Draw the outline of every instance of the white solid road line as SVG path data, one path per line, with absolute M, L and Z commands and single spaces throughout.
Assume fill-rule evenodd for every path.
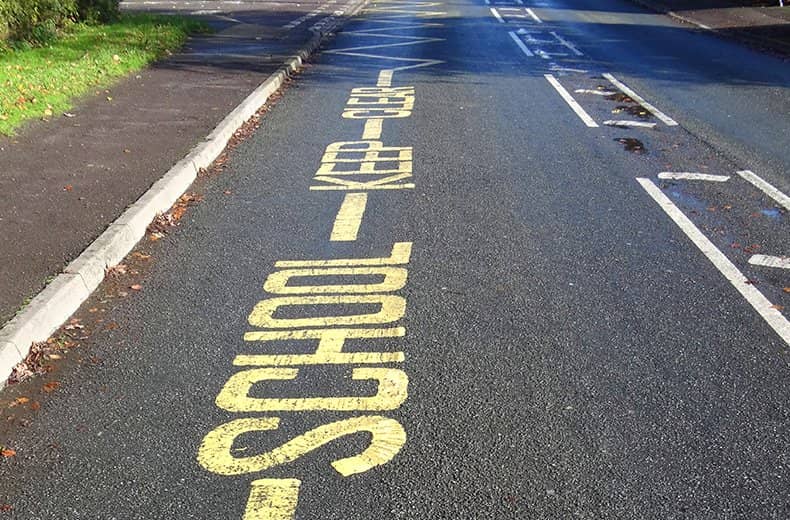
M 552 34 L 558 42 L 572 51 L 575 55 L 580 56 L 584 55 L 575 45 L 565 39 L 557 33 L 551 30 L 550 34 Z
M 625 128 L 637 127 L 644 128 L 648 128 L 652 129 L 656 127 L 656 123 L 640 121 L 624 120 L 607 120 L 603 122 L 604 125 Z
M 601 90 L 581 89 L 577 89 L 573 92 L 577 93 L 590 94 L 602 96 L 614 95 L 617 92 L 611 91 Z
M 604 73 L 603 76 L 624 93 L 636 101 L 660 120 L 669 126 L 677 126 L 678 123 L 648 102 L 623 83 L 617 79 L 610 73 Z
M 658 178 L 662 179 L 679 180 L 696 180 L 718 182 L 725 182 L 729 180 L 731 176 L 699 173 L 693 172 L 662 172 L 658 174 Z
M 737 172 L 739 176 L 746 180 L 762 191 L 781 205 L 786 209 L 790 211 L 790 198 L 778 189 L 749 170 L 743 170 Z
M 727 279 L 733 286 L 763 318 L 788 346 L 790 344 L 790 323 L 782 314 L 737 268 L 672 202 L 651 180 L 644 178 L 637 178 L 636 180 L 699 249 Z
M 753 265 L 757 265 L 762 266 L 775 268 L 790 269 L 790 257 L 778 257 L 758 254 L 751 256 L 748 262 Z
M 576 101 L 571 95 L 559 82 L 552 74 L 544 74 L 544 76 L 566 102 L 574 111 L 581 120 L 589 127 L 598 127 L 598 125 Z
M 502 17 L 499 13 L 496 8 L 491 7 L 490 10 L 491 12 L 496 18 L 500 23 L 505 23 L 504 19 Z
M 543 23 L 543 21 L 533 12 L 531 8 L 526 8 L 525 10 L 533 19 L 534 20 L 539 23 Z
M 516 33 L 511 31 L 509 34 L 525 55 L 529 57 L 533 57 L 534 55 L 526 46 L 518 36 Z

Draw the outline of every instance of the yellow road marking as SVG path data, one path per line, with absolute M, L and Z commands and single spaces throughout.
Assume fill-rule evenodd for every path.
M 215 400 L 217 406 L 230 412 L 240 413 L 286 411 L 314 411 L 318 410 L 341 411 L 380 411 L 397 409 L 407 398 L 408 376 L 401 369 L 387 368 L 352 368 L 352 380 L 378 380 L 378 389 L 375 395 L 366 397 L 354 396 L 332 397 L 266 398 L 251 397 L 249 393 L 254 386 L 264 381 L 297 379 L 299 368 L 257 368 L 245 370 L 235 373 L 227 382 Z
M 405 268 L 389 266 L 354 266 L 352 267 L 295 268 L 277 271 L 269 275 L 264 285 L 264 291 L 275 294 L 360 294 L 369 293 L 392 292 L 402 289 L 406 284 L 408 273 Z M 293 279 L 323 277 L 328 276 L 383 276 L 384 278 L 381 282 L 375 283 L 310 285 L 287 285 Z
M 322 328 L 335 326 L 377 324 L 383 324 L 395 322 L 404 316 L 406 307 L 405 298 L 396 295 L 384 294 L 368 295 L 299 296 L 286 296 L 270 298 L 260 301 L 249 315 L 248 320 L 250 325 L 260 328 L 284 329 L 297 328 Z M 355 304 L 371 304 L 380 306 L 378 311 L 359 314 L 348 314 L 294 318 L 275 318 L 274 314 L 281 308 L 305 306 L 316 306 L 329 305 L 334 306 Z
M 243 520 L 292 520 L 295 516 L 298 499 L 299 488 L 301 483 L 298 479 L 260 479 L 252 482 L 250 493 Z
M 365 123 L 362 139 L 367 140 L 371 140 L 380 139 L 382 132 L 382 127 L 383 119 L 379 118 L 372 119 L 368 119 Z
M 356 241 L 360 225 L 366 208 L 367 200 L 367 193 L 347 193 L 337 214 L 330 237 L 330 241 Z M 375 121 L 379 122 L 379 134 L 381 129 L 381 119 L 376 120 L 369 120 L 368 123 Z
M 401 449 L 406 441 L 406 433 L 398 421 L 382 416 L 359 416 L 322 425 L 292 439 L 266 453 L 244 457 L 234 457 L 234 444 L 237 438 L 247 433 L 265 431 L 278 430 L 280 419 L 276 417 L 244 418 L 233 420 L 214 429 L 206 435 L 199 448 L 197 458 L 202 467 L 211 472 L 227 476 L 260 472 L 276 466 L 287 464 L 328 443 L 344 436 L 366 431 L 371 434 L 370 445 L 362 452 L 353 456 L 337 460 L 331 463 L 335 470 L 345 477 L 364 472 L 390 461 Z
M 275 268 L 310 267 L 353 266 L 401 265 L 409 262 L 412 249 L 412 242 L 398 242 L 393 245 L 392 251 L 389 257 L 369 258 L 336 259 L 324 260 L 290 260 L 276 261 Z
M 391 69 L 385 69 L 380 71 L 378 78 L 377 85 L 379 87 L 390 87 L 392 83 L 392 79 L 394 71 Z
M 373 339 L 403 337 L 406 331 L 405 327 L 394 327 L 392 328 L 355 329 L 308 329 L 289 331 L 263 331 L 247 332 L 244 336 L 244 340 L 250 342 L 268 342 L 294 340 L 318 340 L 318 344 L 313 354 L 261 354 L 237 355 L 233 362 L 234 366 L 276 366 L 330 364 L 371 364 L 400 363 L 405 360 L 404 352 L 342 352 L 346 339 Z

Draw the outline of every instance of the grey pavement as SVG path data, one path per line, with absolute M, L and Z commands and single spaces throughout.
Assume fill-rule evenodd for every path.
M 790 70 L 781 60 L 693 30 L 619 0 L 510 3 L 462 0 L 450 2 L 375 2 L 339 34 L 263 118 L 259 129 L 232 151 L 223 169 L 202 179 L 194 189 L 204 197 L 164 239 L 144 241 L 128 261 L 130 273 L 110 279 L 75 315 L 83 329 L 63 330 L 77 341 L 48 375 L 4 389 L 0 444 L 17 452 L 0 463 L 0 498 L 15 519 L 178 518 L 312 519 L 785 518 L 789 515 L 790 348 L 780 324 L 790 303 L 788 270 L 748 264 L 753 252 L 784 256 L 790 249 L 786 207 L 735 174 L 749 168 L 787 194 L 788 151 L 778 136 L 786 135 Z M 404 352 L 403 363 L 299 365 L 295 380 L 262 380 L 245 391 L 256 400 L 285 398 L 267 412 L 223 410 L 216 401 L 228 381 L 249 368 L 233 361 L 238 355 L 310 354 L 317 346 L 297 340 L 245 341 L 245 333 L 331 327 L 315 317 L 378 314 L 378 303 L 299 300 L 267 316 L 258 306 L 278 301 L 269 275 L 286 269 L 278 261 L 386 257 L 398 241 L 413 244 L 405 286 L 387 295 L 406 299 L 406 314 L 351 328 L 405 327 L 405 337 L 348 340 L 343 352 Z M 414 105 L 407 117 L 384 119 L 380 140 L 386 147 L 413 147 L 411 189 L 370 190 L 356 241 L 330 241 L 345 192 L 312 190 L 326 148 L 334 142 L 360 142 L 364 121 L 342 117 L 355 88 L 374 88 L 383 69 L 419 64 L 425 66 L 393 72 L 392 87 L 415 87 Z M 350 378 L 358 368 L 402 370 L 408 378 L 408 398 L 377 411 L 361 404 L 333 411 L 339 397 L 376 395 L 377 383 Z M 744 277 L 729 282 L 636 180 L 648 179 Z M 313 439 L 267 459 L 262 455 L 315 428 L 359 417 L 389 425 L 385 443 L 363 432 Z M 298 503 L 264 500 L 244 513 L 254 480 L 299 479 Z M 357 270 L 292 280 L 289 291 L 310 293 L 309 284 L 384 284 L 381 271 Z M 222 449 L 206 440 L 225 423 L 279 417 L 277 429 L 246 431 Z M 375 467 L 344 477 L 329 463 L 361 453 L 373 442 Z M 625 95 L 598 95 L 614 88 L 604 74 L 612 74 L 679 125 L 671 126 Z M 660 179 L 661 171 L 730 176 L 726 182 Z M 548 73 L 598 127 L 588 127 L 546 78 Z M 773 306 L 756 311 L 736 284 L 757 289 Z M 324 396 L 331 402 L 308 411 L 293 410 L 300 398 Z M 653 129 L 606 126 L 613 119 L 656 124 Z M 229 457 L 240 474 L 224 475 L 220 463 Z M 250 403 L 242 391 L 232 403 Z

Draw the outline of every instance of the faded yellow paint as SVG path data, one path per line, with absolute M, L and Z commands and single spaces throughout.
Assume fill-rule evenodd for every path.
M 298 496 L 301 480 L 284 478 L 282 479 L 260 479 L 252 482 L 243 520 L 293 520 L 298 502 Z
M 253 386 L 265 381 L 278 380 L 294 380 L 300 371 L 296 368 L 259 368 L 244 370 L 233 375 L 227 382 L 216 398 L 216 405 L 225 410 L 238 413 L 283 411 L 315 411 L 319 410 L 340 411 L 380 411 L 397 409 L 407 398 L 408 376 L 400 369 L 378 368 L 352 368 L 352 380 L 378 380 L 377 394 L 367 397 L 352 396 L 348 397 L 309 397 L 287 398 L 263 398 L 251 397 L 249 393 Z
M 346 194 L 336 217 L 330 237 L 330 241 L 352 241 L 356 240 L 367 203 L 367 193 L 350 193 Z
M 409 262 L 412 249 L 412 242 L 398 242 L 393 245 L 391 254 L 387 257 L 362 258 L 340 259 L 316 260 L 285 260 L 276 262 L 275 267 L 279 269 L 286 268 L 317 267 L 352 266 L 402 265 Z
M 205 436 L 198 451 L 197 461 L 207 470 L 214 473 L 228 476 L 260 472 L 281 465 L 289 463 L 332 441 L 347 435 L 368 431 L 371 435 L 370 444 L 361 454 L 337 460 L 330 464 L 343 476 L 361 473 L 388 462 L 400 451 L 406 440 L 406 434 L 402 426 L 396 420 L 380 416 L 361 416 L 322 425 L 294 438 L 266 453 L 243 457 L 236 457 L 233 453 L 234 443 L 239 436 L 254 432 L 277 430 L 281 419 L 274 417 L 236 419 L 219 426 Z
M 275 272 L 269 275 L 264 285 L 264 290 L 274 294 L 351 294 L 393 292 L 399 290 L 405 286 L 407 278 L 407 270 L 401 267 L 385 266 L 357 266 L 353 267 L 335 267 L 288 269 Z M 376 283 L 350 284 L 304 285 L 288 285 L 290 279 L 331 276 L 375 276 L 377 275 L 384 276 L 383 281 Z
M 389 87 L 392 83 L 392 79 L 394 71 L 391 69 L 386 69 L 380 71 L 377 81 L 377 87 Z
M 364 126 L 362 138 L 366 140 L 377 139 L 381 137 L 383 129 L 383 119 L 379 118 L 371 118 L 366 121 Z
M 326 327 L 352 325 L 383 324 L 395 322 L 404 316 L 406 307 L 406 301 L 402 296 L 383 294 L 373 295 L 343 295 L 321 296 L 285 296 L 270 298 L 260 301 L 254 308 L 248 318 L 250 325 L 260 328 L 293 328 Z M 372 304 L 381 306 L 377 312 L 371 313 L 293 318 L 275 318 L 274 315 L 278 309 L 297 306 L 349 305 L 356 304 Z
M 405 357 L 403 352 L 342 352 L 346 339 L 371 339 L 401 337 L 405 335 L 405 327 L 396 327 L 392 328 L 358 329 L 311 329 L 291 331 L 258 331 L 245 333 L 244 340 L 251 342 L 262 342 L 292 340 L 319 340 L 314 354 L 283 354 L 237 355 L 232 364 L 238 366 L 281 366 L 327 364 L 379 364 L 404 362 Z

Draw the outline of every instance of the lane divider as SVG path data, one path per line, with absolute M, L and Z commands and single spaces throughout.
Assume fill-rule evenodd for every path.
M 790 323 L 782 314 L 749 280 L 691 221 L 652 181 L 646 178 L 636 178 L 638 182 L 648 194 L 711 262 L 720 272 L 760 315 L 788 346 L 790 346 Z
M 560 83 L 552 74 L 544 74 L 544 76 L 548 81 L 582 121 L 589 127 L 597 127 L 599 126 L 593 119 L 576 101 L 572 96 Z

